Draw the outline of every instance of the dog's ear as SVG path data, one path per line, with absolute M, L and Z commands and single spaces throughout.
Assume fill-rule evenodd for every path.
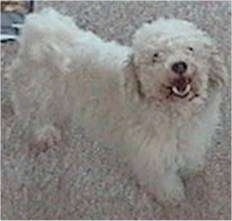
M 142 84 L 137 74 L 137 69 L 134 61 L 134 54 L 130 54 L 128 58 L 124 67 L 124 87 L 125 93 L 131 97 L 139 99 L 140 98 L 144 98 L 145 96 L 145 95 L 142 89 Z
M 217 88 L 221 88 L 226 85 L 227 75 L 227 70 L 222 53 L 220 51 L 217 46 L 213 46 L 211 53 L 211 60 L 209 78 L 209 83 L 212 87 Z

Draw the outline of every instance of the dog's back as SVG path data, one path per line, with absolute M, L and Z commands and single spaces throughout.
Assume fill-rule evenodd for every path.
M 88 124 L 88 128 L 98 132 L 113 130 L 121 117 L 113 113 L 120 113 L 120 81 L 123 63 L 130 52 L 129 48 L 121 46 L 114 42 L 107 43 L 102 40 L 90 32 L 81 31 L 70 18 L 63 16 L 51 9 L 47 9 L 37 14 L 33 14 L 28 16 L 21 36 L 19 53 L 11 69 L 10 74 L 12 85 L 13 99 L 17 116 L 25 122 L 33 119 L 37 121 L 37 127 L 41 127 L 45 124 L 62 123 L 62 121 L 68 117 L 73 123 L 84 124 Z

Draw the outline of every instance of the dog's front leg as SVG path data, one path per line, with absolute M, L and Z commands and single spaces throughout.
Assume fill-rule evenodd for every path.
M 153 196 L 154 196 L 157 201 L 165 205 L 166 204 L 177 204 L 185 198 L 184 190 L 184 186 L 182 181 L 180 177 L 177 175 L 176 170 L 171 170 L 173 169 L 168 170 L 162 169 L 166 167 L 165 166 L 161 166 L 162 164 L 160 161 L 159 164 L 152 164 L 141 162 L 140 163 L 137 159 L 136 164 L 134 160 L 133 168 L 136 175 L 142 187 L 144 187 L 147 192 Z

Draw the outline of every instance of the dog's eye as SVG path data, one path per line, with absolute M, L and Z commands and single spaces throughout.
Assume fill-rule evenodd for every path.
M 152 60 L 154 64 L 156 62 L 158 57 L 159 57 L 159 52 L 158 54 L 157 52 L 153 54 L 153 60 Z
M 160 55 L 158 53 L 154 53 L 153 57 L 156 58 Z
M 188 47 L 189 52 L 190 51 L 194 51 L 195 50 L 191 47 Z

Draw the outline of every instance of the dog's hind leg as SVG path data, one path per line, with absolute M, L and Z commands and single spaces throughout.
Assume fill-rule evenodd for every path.
M 22 122 L 30 133 L 28 140 L 31 147 L 39 146 L 43 149 L 47 146 L 53 146 L 61 140 L 61 134 L 57 124 L 61 125 L 64 120 L 65 116 L 69 115 L 68 100 L 66 94 L 66 88 L 65 76 L 69 74 L 70 51 L 72 51 L 72 46 L 75 40 L 78 30 L 74 23 L 70 19 L 66 18 L 51 10 L 47 10 L 38 14 L 32 14 L 27 17 L 20 40 L 20 46 L 18 54 L 9 71 L 9 76 L 11 81 L 12 95 L 12 100 L 14 104 L 14 109 L 18 120 Z

